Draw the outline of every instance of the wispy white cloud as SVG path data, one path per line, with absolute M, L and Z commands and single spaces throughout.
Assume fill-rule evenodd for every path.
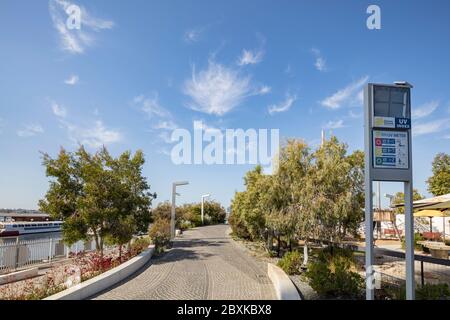
M 263 95 L 266 94 L 270 93 L 271 91 L 271 87 L 265 85 L 263 86 L 259 89 L 259 94 Z
M 178 128 L 178 125 L 174 122 L 170 120 L 160 120 L 157 124 L 153 126 L 154 129 L 167 130 L 174 130 Z
M 58 120 L 61 128 L 67 131 L 69 140 L 77 144 L 81 144 L 93 148 L 98 148 L 104 145 L 109 145 L 121 141 L 123 137 L 122 133 L 118 130 L 112 129 L 104 125 L 103 121 L 97 120 L 91 124 L 78 125 L 67 119 L 68 112 L 66 108 L 57 103 L 52 100 L 51 105 L 53 113 Z M 94 109 L 94 114 L 98 117 L 98 111 L 97 114 Z
M 284 72 L 286 75 L 292 77 L 293 75 L 293 69 L 291 65 L 292 64 L 288 64 L 285 69 Z
M 171 139 L 171 133 L 170 135 L 169 131 L 161 131 L 158 135 L 158 136 L 164 143 L 169 144 L 173 143 L 173 141 Z
M 360 90 L 357 95 L 356 98 L 356 103 L 358 106 L 362 106 L 364 102 L 364 90 Z
M 170 157 L 171 155 L 171 151 L 170 149 L 166 147 L 164 147 L 157 149 L 156 152 L 163 155 L 168 156 Z
M 350 118 L 356 119 L 362 117 L 362 113 L 356 113 L 351 110 L 350 110 L 348 115 L 349 115 Z
M 450 118 L 443 118 L 445 119 L 440 119 L 427 122 L 420 123 L 418 124 L 414 124 L 412 127 L 412 132 L 413 136 L 418 136 L 435 133 L 440 132 L 449 128 L 450 128 Z
M 192 72 L 192 77 L 184 82 L 183 92 L 193 100 L 187 106 L 193 110 L 221 116 L 229 112 L 240 104 L 246 98 L 253 95 L 258 95 L 267 93 L 267 89 L 262 90 L 253 88 L 249 76 L 242 76 L 238 71 L 210 60 L 206 69 L 202 70 L 197 73 L 194 66 Z
M 143 112 L 147 113 L 150 118 L 156 117 L 165 118 L 170 117 L 170 112 L 160 105 L 159 100 L 159 96 L 157 92 L 154 92 L 151 97 L 147 97 L 144 95 L 140 95 L 134 98 L 133 101 L 134 104 L 140 107 Z
M 268 107 L 268 111 L 270 115 L 277 113 L 284 112 L 288 111 L 292 106 L 297 99 L 297 97 L 296 95 L 292 95 L 288 93 L 287 92 L 285 99 L 286 100 L 284 100 L 278 104 L 271 105 Z
M 321 105 L 331 109 L 338 109 L 346 103 L 351 103 L 355 100 L 359 100 L 361 97 L 361 92 L 360 90 L 368 80 L 369 78 L 368 76 L 364 76 L 358 80 L 351 83 L 342 89 L 337 91 L 337 92 L 321 101 Z
M 51 107 L 53 112 L 57 117 L 64 118 L 67 116 L 67 109 L 62 106 L 61 106 L 55 102 L 52 102 L 52 103 Z
M 431 114 L 436 110 L 439 105 L 439 101 L 430 101 L 416 108 L 412 108 L 412 118 L 417 119 L 423 118 L 426 117 Z
M 79 77 L 76 75 L 72 75 L 63 82 L 69 85 L 76 85 L 79 81 Z
M 341 120 L 334 121 L 330 121 L 325 125 L 322 127 L 325 129 L 336 129 L 343 128 L 344 126 L 344 122 L 341 118 Z
M 263 58 L 264 53 L 263 50 L 249 50 L 243 49 L 242 53 L 238 60 L 237 64 L 241 66 L 252 64 L 257 64 L 261 62 Z
M 92 46 L 95 42 L 95 33 L 105 29 L 110 29 L 114 26 L 114 22 L 110 20 L 105 20 L 92 16 L 85 8 L 80 6 L 81 14 L 81 20 L 80 29 L 69 29 L 66 24 L 66 22 L 69 16 L 66 12 L 67 8 L 74 4 L 65 0 L 49 0 L 49 10 L 53 25 L 59 34 L 61 43 L 61 48 L 73 54 L 80 54 L 84 52 L 87 47 Z
M 315 58 L 315 62 L 314 65 L 317 70 L 323 72 L 327 70 L 326 61 L 323 56 L 320 50 L 316 48 L 312 48 L 311 51 L 313 54 Z
M 221 129 L 212 125 L 208 125 L 205 120 L 200 119 L 202 120 L 196 120 L 193 122 L 201 122 L 201 129 L 206 133 L 214 133 L 221 132 Z M 194 124 L 193 125 L 194 127 Z
M 199 27 L 195 28 L 193 28 L 186 31 L 185 32 L 183 36 L 184 41 L 188 43 L 192 43 L 197 42 L 199 41 L 203 32 L 203 28 Z
M 149 98 L 144 95 L 139 95 L 133 99 L 133 103 L 137 106 L 144 112 L 148 114 L 151 126 L 150 132 L 158 131 L 156 135 L 164 144 L 172 143 L 171 138 L 171 132 L 179 127 L 174 120 L 170 112 L 160 104 L 157 91 L 150 96 Z
M 120 131 L 112 129 L 106 127 L 101 120 L 96 120 L 92 126 L 87 127 L 83 127 L 76 125 L 63 121 L 61 122 L 68 132 L 70 140 L 71 140 L 75 143 L 84 145 L 93 148 L 98 148 L 104 146 L 113 144 L 119 142 L 123 139 L 123 135 Z
M 44 132 L 44 131 L 43 127 L 39 124 L 27 124 L 29 125 L 25 125 L 24 128 L 21 129 L 17 131 L 17 135 L 20 137 L 31 137 Z

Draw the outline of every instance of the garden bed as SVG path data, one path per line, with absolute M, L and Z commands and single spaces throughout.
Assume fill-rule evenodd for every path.
M 149 244 L 149 240 L 138 240 L 127 249 L 122 251 L 121 257 L 119 247 L 113 247 L 106 251 L 102 259 L 99 253 L 95 252 L 82 252 L 72 255 L 70 259 L 63 264 L 54 265 L 39 276 L 34 278 L 7 284 L 0 287 L 0 299 L 5 300 L 39 300 L 57 293 L 99 275 L 120 265 L 138 255 L 147 248 Z

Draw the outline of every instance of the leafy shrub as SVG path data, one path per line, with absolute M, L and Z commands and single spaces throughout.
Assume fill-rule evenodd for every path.
M 155 246 L 155 251 L 158 253 L 163 252 L 165 247 L 169 244 L 170 240 L 170 221 L 166 219 L 159 219 L 155 220 L 151 227 L 149 231 L 149 236 Z
M 182 210 L 183 210 L 183 221 L 188 222 L 189 222 L 191 227 L 197 227 L 202 225 L 200 207 L 194 207 L 196 206 L 190 204 L 186 204 Z
M 288 252 L 284 255 L 282 259 L 279 260 L 278 265 L 284 271 L 288 274 L 291 275 L 297 274 L 300 272 L 300 268 L 302 263 L 302 258 L 301 254 L 297 251 L 291 251 L 293 252 Z
M 182 230 L 186 230 L 194 227 L 194 224 L 190 221 L 183 220 L 180 224 L 180 229 Z
M 228 219 L 228 223 L 231 227 L 233 234 L 233 236 L 235 236 L 242 239 L 251 239 L 251 235 L 245 223 L 245 221 L 235 214 L 232 213 Z
M 321 295 L 328 296 L 352 298 L 358 298 L 361 294 L 364 282 L 364 279 L 357 273 L 351 270 L 356 266 L 353 256 L 353 252 L 351 250 L 330 247 L 321 251 L 316 259 L 312 259 L 308 265 L 308 269 L 305 275 L 309 278 L 311 287 L 318 293 Z
M 385 285 L 383 283 L 382 287 L 387 297 L 386 296 L 387 299 L 398 300 L 405 300 L 406 298 L 406 290 L 405 285 L 398 286 L 389 284 Z
M 141 237 L 143 238 L 137 238 L 132 242 L 130 248 L 132 257 L 139 254 L 145 250 L 147 249 L 151 242 L 151 240 L 150 239 L 146 237 Z
M 426 284 L 422 287 L 418 286 L 416 289 L 416 300 L 450 300 L 450 291 L 448 286 L 445 282 L 440 284 Z M 406 300 L 406 289 L 405 285 L 402 285 L 398 287 L 388 287 L 384 289 L 388 295 L 390 299 L 397 300 Z
M 214 201 L 205 201 L 204 204 L 205 224 L 217 224 L 224 223 L 225 221 L 226 216 L 226 212 L 224 208 L 218 202 Z
M 415 233 L 414 236 L 414 246 L 415 250 L 419 250 L 418 251 L 422 250 L 422 246 L 419 244 L 418 243 L 419 241 L 423 241 L 424 239 L 420 233 Z M 405 249 L 406 245 L 406 243 L 404 237 L 402 237 L 402 248 Z
M 445 282 L 441 284 L 426 284 L 422 287 L 417 288 L 416 291 L 416 299 L 419 300 L 449 300 L 450 298 L 450 291 L 448 286 Z

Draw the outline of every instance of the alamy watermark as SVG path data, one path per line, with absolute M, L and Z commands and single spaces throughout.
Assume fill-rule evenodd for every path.
M 66 25 L 67 29 L 72 30 L 74 29 L 79 30 L 81 29 L 81 9 L 78 5 L 70 4 L 65 10 L 65 11 L 68 16 L 67 20 L 66 21 Z
M 366 25 L 369 30 L 377 30 L 381 29 L 381 8 L 377 5 L 369 5 L 366 11 L 367 14 L 370 14 L 366 21 Z
M 222 130 L 216 129 L 206 128 L 201 121 L 194 121 L 193 136 L 189 130 L 178 128 L 173 131 L 171 137 L 172 142 L 179 142 L 173 146 L 171 153 L 171 159 L 174 164 L 206 164 L 210 165 L 215 164 L 220 165 L 225 164 L 229 165 L 238 164 L 259 164 L 263 166 L 271 166 L 278 155 L 279 145 L 279 129 L 229 129 Z
M 366 270 L 366 288 L 371 289 L 381 289 L 381 275 L 378 271 L 377 273 L 375 269 L 373 266 L 369 266 Z

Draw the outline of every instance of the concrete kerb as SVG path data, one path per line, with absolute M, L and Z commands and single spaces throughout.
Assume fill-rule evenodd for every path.
M 27 269 L 3 275 L 0 275 L 0 285 L 22 280 L 38 276 L 38 274 L 39 270 L 37 266 L 33 268 Z
M 149 248 L 137 256 L 122 264 L 114 268 L 95 277 L 44 299 L 45 300 L 82 300 L 92 296 L 114 285 L 133 274 L 146 264 L 151 258 L 155 249 L 154 245 L 150 245 Z
M 302 300 L 295 286 L 286 273 L 280 268 L 273 264 L 268 263 L 268 276 L 272 282 L 278 299 L 281 300 Z

